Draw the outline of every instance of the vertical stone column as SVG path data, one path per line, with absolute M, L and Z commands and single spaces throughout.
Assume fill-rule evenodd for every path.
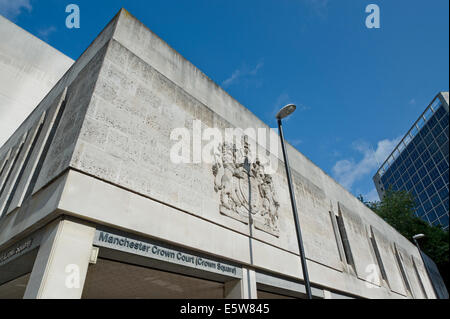
M 95 228 L 67 220 L 58 220 L 48 226 L 46 232 L 43 237 L 24 296 L 25 299 L 77 299 L 81 298 L 90 258 L 95 231 Z
M 255 271 L 247 268 L 243 268 L 242 271 L 243 275 L 242 279 L 233 280 L 225 283 L 225 291 L 224 296 L 227 299 L 257 299 L 257 291 Z

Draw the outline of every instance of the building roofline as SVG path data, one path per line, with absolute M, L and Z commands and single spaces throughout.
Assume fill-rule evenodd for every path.
M 427 119 L 423 116 L 428 112 L 428 110 L 432 109 L 433 114 L 435 112 L 433 111 L 432 106 L 435 102 L 441 96 L 443 96 L 444 91 L 440 91 L 433 99 L 426 108 L 421 114 L 411 127 L 392 151 L 379 168 L 375 174 L 374 179 L 380 172 L 386 164 L 390 158 L 392 158 L 394 154 L 399 148 L 402 143 L 406 146 L 402 149 L 404 150 L 409 143 L 415 137 L 411 137 L 410 133 L 415 128 L 418 128 L 417 132 L 416 135 L 421 130 L 423 126 L 419 128 L 417 126 L 418 123 L 423 119 L 425 120 L 424 123 L 428 122 L 429 119 Z M 409 135 L 410 139 L 406 144 L 405 141 Z

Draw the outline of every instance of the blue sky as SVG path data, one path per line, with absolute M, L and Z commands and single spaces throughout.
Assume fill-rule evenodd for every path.
M 89 1 L 85 0 L 0 0 L 0 13 L 75 60 L 82 53 L 120 8 L 124 7 L 270 126 L 275 127 L 274 114 L 279 107 L 289 102 L 296 103 L 300 108 L 285 125 L 286 138 L 305 155 L 354 194 L 362 194 L 369 199 L 376 199 L 372 178 L 379 165 L 439 91 L 449 91 L 449 0 L 279 0 L 275 1 L 233 0 L 166 0 L 162 1 L 126 0 Z M 381 10 L 381 29 L 369 29 L 365 27 L 366 5 L 376 3 Z M 81 29 L 67 29 L 65 7 L 71 3 L 79 4 L 81 12 Z

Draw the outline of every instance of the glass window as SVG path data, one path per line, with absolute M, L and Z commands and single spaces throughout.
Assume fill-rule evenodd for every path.
M 406 169 L 412 165 L 412 161 L 410 157 L 408 157 L 405 161 L 404 166 L 405 164 Z
M 17 163 L 22 151 L 24 145 L 24 141 L 21 141 L 19 145 L 18 145 L 14 154 L 14 157 L 12 157 L 12 164 L 8 167 L 9 171 L 6 171 L 6 176 L 3 181 L 3 185 L 0 188 L 0 198 L 3 194 L 3 192 L 8 184 L 12 175 L 16 168 L 16 163 Z
M 428 125 L 427 124 L 423 126 L 420 132 L 420 136 L 423 138 L 425 138 L 425 137 L 428 133 L 430 130 Z
M 428 200 L 428 197 L 425 191 L 419 194 L 420 201 L 422 202 L 422 204 Z
M 423 162 L 427 162 L 427 161 L 430 157 L 430 155 L 428 151 L 426 150 L 422 153 L 421 158 Z
M 413 161 L 419 156 L 419 154 L 417 150 L 415 149 L 411 152 L 410 156 Z
M 408 155 L 408 154 L 409 153 L 404 150 L 400 155 L 401 162 L 404 162 L 406 159 Z
M 446 214 L 442 216 L 441 215 L 440 220 L 441 224 L 445 227 L 448 227 L 449 225 L 449 216 L 450 215 Z
M 26 169 L 27 169 L 30 160 L 34 150 L 36 146 L 44 124 L 45 115 L 43 115 L 42 120 L 38 124 L 37 128 L 34 131 L 34 135 L 31 136 L 32 139 L 29 141 L 28 148 L 24 150 L 24 157 L 19 165 L 17 175 L 15 176 L 15 180 L 10 191 L 9 195 L 6 200 L 5 204 L 3 208 L 3 214 L 7 214 L 13 200 Z
M 440 120 L 445 119 L 447 119 L 448 121 L 449 114 L 447 110 L 443 107 L 442 107 L 437 111 L 439 112 L 439 116 Z
M 445 160 L 441 160 L 437 166 L 441 174 L 443 174 L 449 167 L 449 166 Z
M 439 226 L 440 224 L 440 223 L 439 219 L 437 219 L 432 223 L 434 227 L 435 226 Z
M 418 183 L 419 179 L 418 173 L 416 173 L 412 176 L 411 180 L 414 185 L 416 185 Z
M 422 179 L 422 182 L 425 188 L 426 188 L 431 184 L 431 180 L 429 176 L 428 175 L 426 176 Z
M 398 170 L 394 172 L 393 177 L 394 175 L 394 180 L 396 181 L 400 178 L 400 174 Z
M 389 179 L 393 176 L 392 175 L 393 170 L 392 169 L 388 169 L 388 170 L 385 175 L 386 175 L 386 178 Z
M 439 189 L 439 194 L 442 201 L 448 200 L 449 196 L 449 192 L 447 188 L 446 187 Z
M 435 163 L 439 163 L 443 158 L 443 156 L 441 152 L 439 151 L 435 153 L 432 157 Z
M 1 178 L 3 175 L 4 170 L 5 172 L 7 165 L 8 167 L 9 160 L 9 156 L 3 163 L 2 165 L 4 166 L 0 169 L 0 186 L 2 181 Z
M 442 204 L 439 204 L 435 209 L 435 211 L 438 217 L 442 217 L 441 216 L 446 214 L 447 213 L 446 210 Z
M 405 184 L 407 180 L 410 179 L 410 175 L 408 171 L 409 170 L 405 170 L 403 174 L 402 173 L 402 177 Z M 414 171 L 413 172 L 414 174 Z
M 432 205 L 430 200 L 428 200 L 424 202 L 423 205 L 424 208 L 427 213 L 432 209 Z
M 434 181 L 434 185 L 437 190 L 441 190 L 445 185 L 445 184 L 441 177 L 439 177 Z
M 388 188 L 390 187 L 388 186 L 393 184 L 393 180 L 394 179 L 390 178 L 385 185 L 382 185 L 386 187 L 384 188 Z
M 434 161 L 430 158 L 425 164 L 425 166 L 428 172 L 430 172 L 435 166 L 435 165 Z
M 410 154 L 411 154 L 411 153 L 414 149 L 414 143 L 410 142 L 406 148 L 407 153 Z
M 432 116 L 429 120 L 427 124 L 428 124 L 430 128 L 435 128 L 433 127 L 437 124 L 437 120 L 436 116 Z
M 444 180 L 444 181 L 446 184 L 447 186 L 449 183 L 449 170 L 447 169 L 442 176 L 443 176 Z
M 430 133 L 426 135 L 424 139 L 424 141 L 426 145 L 430 145 L 433 141 L 433 137 L 431 133 Z
M 449 209 L 449 199 L 447 198 L 444 202 L 444 204 L 443 202 L 445 209 L 446 207 L 447 212 Z
M 342 244 L 343 246 L 345 256 L 348 264 L 352 266 L 353 267 L 355 267 L 354 261 L 351 249 L 343 219 L 341 213 L 340 214 L 340 215 L 336 217 L 337 224 L 338 226 Z
M 426 175 L 427 177 L 427 169 L 426 171 L 425 167 L 421 167 L 419 170 L 419 176 L 421 179 L 425 177 Z
M 417 193 L 421 194 L 420 193 L 424 190 L 424 187 L 421 181 L 420 181 L 416 183 L 415 186 Z
M 433 211 L 435 210 L 432 210 L 428 211 L 427 215 L 429 219 L 431 222 L 437 219 L 437 216 L 435 212 Z
M 389 170 L 392 172 L 395 171 L 395 170 L 397 166 L 397 161 L 394 161 L 390 167 L 389 166 Z
M 416 213 L 417 211 L 417 215 L 420 217 L 423 217 L 425 214 L 425 212 L 422 206 L 420 204 L 417 208 Z
M 392 174 L 388 181 L 389 184 L 393 183 L 394 181 L 395 183 L 395 179 L 394 174 Z
M 438 151 L 439 148 L 435 141 L 434 141 L 429 145 L 428 149 L 431 154 L 433 154 L 437 151 Z
M 432 134 L 435 138 L 442 132 L 442 128 L 441 127 L 437 122 L 436 125 L 432 130 Z
M 430 185 L 427 189 L 426 187 L 426 191 L 429 197 L 430 197 L 434 196 L 432 195 L 435 194 L 436 190 L 433 185 Z
M 401 177 L 397 180 L 397 184 L 400 186 L 402 186 L 403 185 L 405 181 L 404 182 L 403 176 Z
M 448 137 L 444 134 L 446 133 L 443 133 L 439 135 L 436 139 L 436 140 L 438 144 L 438 145 L 442 145 L 445 144 L 446 141 L 448 141 Z
M 438 118 L 440 118 L 446 115 L 446 111 L 445 110 L 442 106 L 437 109 L 435 113 Z
M 410 191 L 413 189 L 413 185 L 411 181 L 412 180 L 408 180 L 405 185 L 407 190 Z
M 417 171 L 419 169 L 423 166 L 423 162 L 420 157 L 417 157 L 414 162 L 414 165 Z
M 444 143 L 441 147 L 441 151 L 448 161 L 449 153 L 449 143 L 448 141 Z
M 440 202 L 441 202 L 439 197 L 438 194 L 436 194 L 432 197 L 431 198 L 431 203 L 434 205 L 432 206 L 436 206 L 440 204 Z
M 433 134 L 434 138 L 438 137 L 441 133 L 442 131 L 442 127 L 438 124 L 440 123 L 436 123 L 436 126 L 431 130 L 431 134 Z
M 412 165 L 408 168 L 408 172 L 407 170 L 409 176 L 415 175 L 414 174 L 416 171 L 415 167 Z
M 416 148 L 419 153 L 420 154 L 425 151 L 426 147 L 424 143 L 425 142 L 420 142 L 417 146 Z
M 433 181 L 437 179 L 440 175 L 438 170 L 437 167 L 434 167 L 429 173 L 430 176 Z

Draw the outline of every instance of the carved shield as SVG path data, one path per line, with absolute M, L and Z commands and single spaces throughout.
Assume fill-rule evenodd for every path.
M 252 215 L 259 213 L 260 207 L 261 197 L 259 191 L 259 185 L 257 179 L 253 177 L 246 175 L 245 178 L 239 179 L 239 189 L 240 197 L 243 198 L 243 204 L 248 212 L 251 212 Z

